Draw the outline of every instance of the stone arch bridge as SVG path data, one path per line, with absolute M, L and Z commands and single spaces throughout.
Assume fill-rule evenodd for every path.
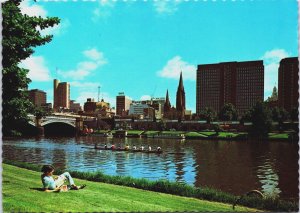
M 29 124 L 38 128 L 39 130 L 39 134 L 43 134 L 44 130 L 44 126 L 49 125 L 47 124 L 62 123 L 68 125 L 76 129 L 76 132 L 79 133 L 83 130 L 83 121 L 93 120 L 95 118 L 83 117 L 73 116 L 55 115 L 51 115 L 40 118 L 38 118 L 33 115 L 29 115 L 28 117 L 30 118 Z

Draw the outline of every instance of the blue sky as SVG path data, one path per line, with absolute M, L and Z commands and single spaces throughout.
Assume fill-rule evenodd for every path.
M 277 84 L 277 72 L 279 60 L 286 57 L 298 56 L 297 9 L 297 0 L 270 1 L 266 0 L 224 1 L 219 0 L 195 1 L 125 1 L 41 1 L 35 2 L 25 0 L 21 6 L 22 12 L 29 15 L 54 16 L 61 18 L 61 23 L 53 28 L 42 31 L 43 35 L 49 33 L 54 35 L 52 42 L 35 49 L 35 53 L 29 58 L 22 62 L 22 66 L 30 69 L 29 77 L 33 80 L 28 87 L 32 89 L 38 88 L 47 92 L 47 102 L 53 102 L 53 78 L 71 83 L 71 98 L 82 104 L 89 98 L 97 98 L 97 87 L 100 86 L 101 98 L 115 106 L 115 97 L 120 91 L 134 100 L 140 100 L 151 96 L 156 97 L 164 97 L 168 88 L 172 106 L 176 104 L 176 93 L 180 73 L 182 69 L 186 96 L 187 108 L 195 112 L 196 104 L 196 70 L 198 64 L 216 63 L 230 61 L 264 60 L 265 68 L 265 99 L 271 94 L 273 86 Z

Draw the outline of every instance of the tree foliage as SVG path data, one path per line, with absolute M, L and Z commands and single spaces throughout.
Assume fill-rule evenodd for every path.
M 3 37 L 2 44 L 2 56 L 3 54 L 2 64 L 3 68 L 2 73 L 3 77 L 2 82 L 3 82 L 2 105 L 3 109 L 2 113 L 3 133 L 5 135 L 12 135 L 18 132 L 22 129 L 22 126 L 26 124 L 28 120 L 27 116 L 33 107 L 28 98 L 26 91 L 31 80 L 27 76 L 29 70 L 19 67 L 19 63 L 34 53 L 33 48 L 47 43 L 51 41 L 53 35 L 42 36 L 38 28 L 42 30 L 46 28 L 51 27 L 59 23 L 59 18 L 53 18 L 31 17 L 30 16 L 22 14 L 20 8 L 19 8 L 21 0 L 10 0 L 2 3 L 2 8 L 3 20 L 2 24 L 3 28 L 2 33 Z
M 251 136 L 254 137 L 266 138 L 267 137 L 272 125 L 272 114 L 270 110 L 265 103 L 263 103 L 259 101 L 253 107 L 250 112 L 250 120 L 252 123 L 252 125 L 250 131 Z
M 228 121 L 237 120 L 237 111 L 234 106 L 234 105 L 230 103 L 226 103 L 222 108 L 220 111 L 219 115 L 219 119 L 223 121 Z
M 207 122 L 208 123 L 213 122 L 211 121 L 215 120 L 217 114 L 216 113 L 212 108 L 206 107 L 202 112 L 201 110 L 200 117 L 205 119 Z

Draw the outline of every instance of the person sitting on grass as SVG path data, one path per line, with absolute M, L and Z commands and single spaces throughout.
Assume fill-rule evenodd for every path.
M 65 180 L 68 180 L 69 183 L 68 188 L 70 189 L 77 190 L 82 189 L 87 185 L 77 186 L 76 186 L 73 179 L 69 173 L 70 172 L 66 172 L 60 175 L 55 178 L 53 178 L 54 167 L 50 165 L 44 165 L 41 170 L 42 173 L 41 178 L 45 192 L 57 192 L 61 191 L 61 189 Z

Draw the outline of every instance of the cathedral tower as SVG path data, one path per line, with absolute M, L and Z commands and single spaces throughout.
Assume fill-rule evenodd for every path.
M 178 87 L 176 97 L 176 109 L 178 113 L 178 118 L 183 118 L 184 116 L 185 108 L 186 110 L 185 103 L 185 93 L 183 84 L 182 75 L 182 71 L 180 74 L 180 78 Z

